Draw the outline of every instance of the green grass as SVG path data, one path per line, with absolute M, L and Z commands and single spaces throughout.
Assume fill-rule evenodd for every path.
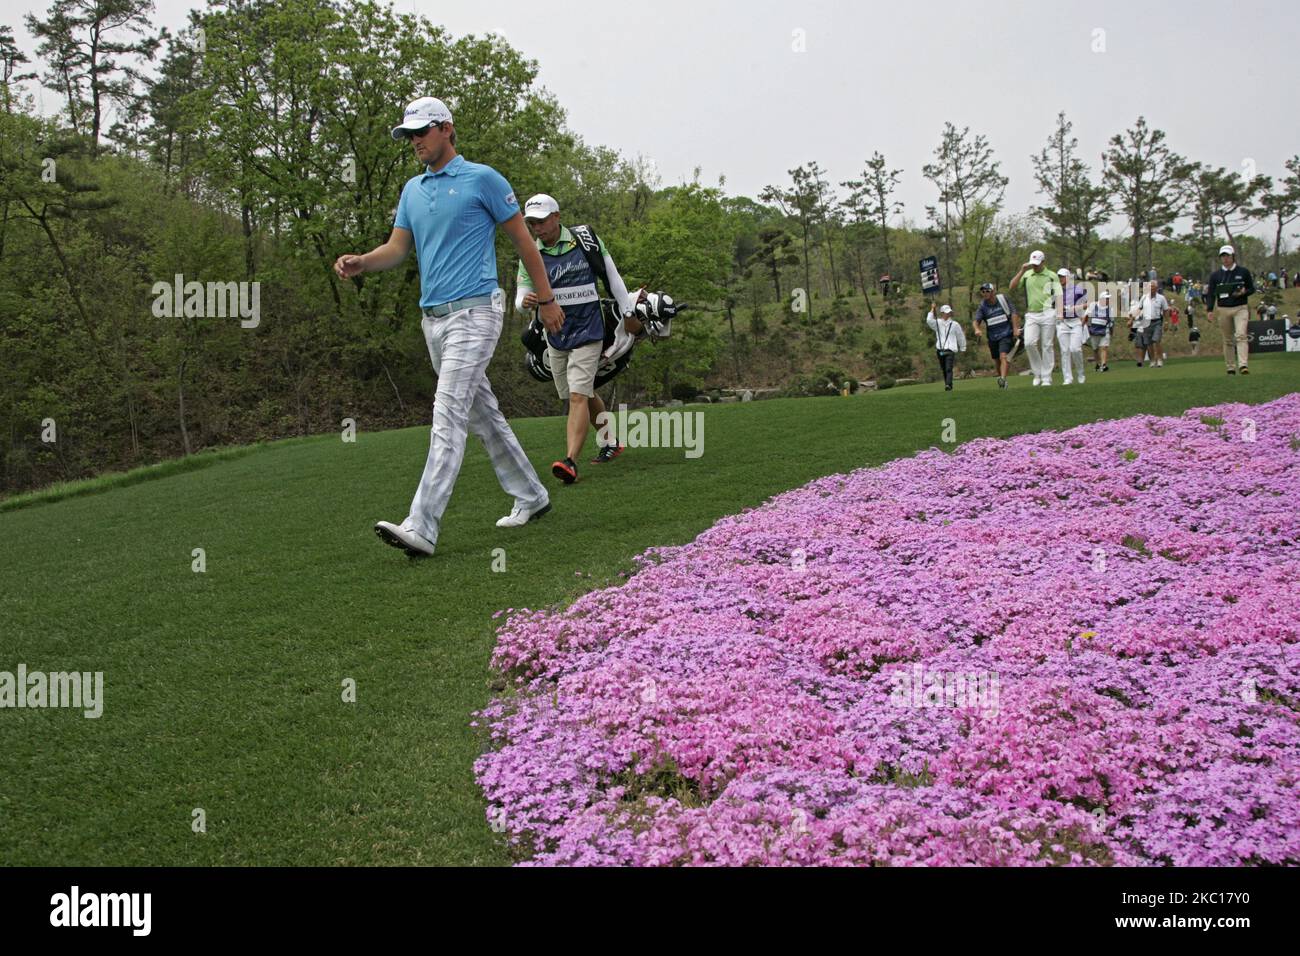
M 70 710 L 0 710 L 0 861 L 10 864 L 503 864 L 507 854 L 487 824 L 470 766 L 484 744 L 468 721 L 487 700 L 494 611 L 551 605 L 613 580 L 647 546 L 686 542 L 716 520 L 821 475 L 884 462 L 939 443 L 944 418 L 954 418 L 959 442 L 1142 413 L 1167 414 L 1229 400 L 1262 402 L 1300 387 L 1300 357 L 1255 357 L 1248 378 L 1224 376 L 1219 359 L 1181 360 L 1156 370 L 1121 365 L 1081 387 L 1034 389 L 1021 377 L 1001 393 L 990 379 L 960 381 L 952 394 L 924 384 L 870 395 L 694 407 L 706 415 L 704 456 L 690 461 L 671 449 L 633 449 L 608 467 L 585 466 L 578 486 L 553 489 L 554 512 L 523 529 L 497 529 L 492 522 L 508 509 L 479 444 L 472 440 L 434 559 L 413 562 L 374 539 L 372 522 L 403 517 L 427 450 L 427 429 L 361 434 L 354 445 L 329 437 L 271 445 L 211 466 L 0 513 L 0 669 L 104 671 L 104 716 L 91 721 Z M 518 420 L 516 430 L 546 481 L 563 432 L 559 418 Z M 191 550 L 206 549 L 207 573 L 191 572 Z M 207 833 L 191 832 L 191 810 L 206 810 Z M 357 680 L 357 703 L 341 701 L 341 681 Z M 506 548 L 507 572 L 490 571 L 495 547 Z

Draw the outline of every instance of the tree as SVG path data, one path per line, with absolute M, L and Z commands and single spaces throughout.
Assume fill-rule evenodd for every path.
M 1164 131 L 1148 127 L 1144 117 L 1139 117 L 1134 127 L 1122 134 L 1117 134 L 1109 141 L 1111 149 L 1105 158 L 1104 183 L 1118 199 L 1119 209 L 1127 218 L 1131 232 L 1132 273 L 1138 274 L 1138 253 L 1142 240 L 1146 239 L 1150 261 L 1155 234 L 1171 227 L 1183 206 L 1182 187 L 1192 175 L 1193 167 L 1166 145 Z
M 178 186 L 185 195 L 192 196 L 197 181 L 192 168 L 201 160 L 198 129 L 199 117 L 190 115 L 186 108 L 188 100 L 193 100 L 201 91 L 201 52 L 197 49 L 196 34 L 192 31 L 179 38 L 164 33 L 166 52 L 161 61 L 158 76 L 148 82 L 146 94 L 141 103 L 150 123 L 141 138 L 145 156 L 161 170 L 169 189 Z M 197 21 L 198 14 L 191 11 L 191 17 Z
M 680 303 L 687 302 L 698 307 L 724 298 L 735 231 L 725 212 L 720 191 L 694 182 L 667 190 L 663 199 L 652 207 L 644 227 L 638 231 L 626 270 L 630 278 L 653 289 L 664 288 Z M 720 344 L 713 324 L 702 309 L 681 314 L 674 322 L 672 338 L 640 346 L 633 362 L 648 376 L 652 391 L 668 396 L 672 394 L 673 377 L 689 379 L 693 385 L 713 366 Z
M 29 58 L 16 46 L 11 27 L 0 25 L 0 103 L 6 113 L 13 112 L 13 88 L 17 83 L 36 78 L 36 73 L 18 73 L 20 66 L 29 62 Z
M 780 302 L 782 297 L 780 277 L 782 268 L 799 265 L 800 259 L 793 245 L 793 240 L 787 231 L 781 226 L 767 226 L 758 232 L 758 245 L 746 264 L 747 273 L 751 275 L 760 268 L 770 277 L 774 287 L 776 300 Z
M 119 63 L 120 56 L 133 56 L 144 61 L 151 60 L 159 40 L 149 35 L 149 17 L 154 8 L 152 0 L 54 0 L 44 21 L 29 13 L 24 19 L 29 31 L 40 40 L 37 51 L 50 65 L 44 77 L 45 85 L 66 97 L 70 123 L 77 134 L 90 136 L 92 156 L 98 153 L 105 116 L 110 105 L 129 106 L 135 96 L 135 85 L 144 78 L 137 68 Z
M 892 196 L 897 187 L 902 169 L 888 170 L 883 155 L 876 151 L 866 162 L 861 179 L 842 182 L 843 186 L 851 190 L 849 197 L 842 203 L 851 213 L 853 222 L 871 223 L 880 240 L 882 252 L 881 264 L 885 271 L 892 274 L 893 266 L 889 242 L 889 218 L 902 214 L 903 206 L 901 201 L 892 200 Z
M 1090 182 L 1088 166 L 1077 157 L 1078 140 L 1070 135 L 1073 126 L 1061 111 L 1058 115 L 1058 123 L 1045 148 L 1032 159 L 1040 192 L 1049 198 L 1049 205 L 1037 209 L 1050 226 L 1053 238 L 1067 254 L 1067 259 L 1080 268 L 1087 268 L 1100 244 L 1097 230 L 1109 220 L 1111 211 L 1109 198 L 1104 186 Z
M 1275 225 L 1275 238 L 1273 256 L 1273 272 L 1282 273 L 1281 251 L 1285 227 L 1300 217 L 1300 154 L 1286 161 L 1285 165 L 1289 175 L 1275 186 L 1266 189 L 1252 215 L 1259 219 L 1272 219 Z
M 943 211 L 941 217 L 937 207 L 927 207 L 928 216 L 942 229 L 945 248 L 945 263 L 949 270 L 949 287 L 956 283 L 953 271 L 952 237 L 955 232 L 960 242 L 967 283 L 968 305 L 973 301 L 973 285 L 980 265 L 983 244 L 1004 196 L 1008 179 L 1000 174 L 999 164 L 993 157 L 992 149 L 983 135 L 971 136 L 969 126 L 958 131 L 951 122 L 946 122 L 940 144 L 934 151 L 936 162 L 923 166 L 923 173 L 939 190 Z
M 801 166 L 789 171 L 793 185 L 789 187 L 767 186 L 760 192 L 760 199 L 776 205 L 787 218 L 795 219 L 800 228 L 803 251 L 804 275 L 804 289 L 807 299 L 810 319 L 812 310 L 810 259 L 810 243 L 813 227 L 818 222 L 820 195 L 813 181 L 813 176 L 808 167 Z M 811 168 L 817 169 L 815 162 Z
M 1271 180 L 1264 176 L 1257 176 L 1249 182 L 1244 182 L 1238 173 L 1228 171 L 1220 166 L 1217 170 L 1198 166 L 1193 167 L 1191 181 L 1196 192 L 1198 205 L 1202 215 L 1216 228 L 1221 228 L 1229 244 L 1237 244 L 1234 228 L 1239 229 L 1248 224 L 1255 215 L 1251 205 L 1256 195 L 1271 188 Z

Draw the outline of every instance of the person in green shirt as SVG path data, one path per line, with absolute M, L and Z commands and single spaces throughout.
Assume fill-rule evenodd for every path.
M 1026 288 L 1027 306 L 1025 314 L 1024 345 L 1033 376 L 1033 386 L 1050 386 L 1055 362 L 1054 342 L 1059 304 L 1063 302 L 1063 291 L 1057 275 L 1045 268 L 1045 253 L 1036 249 L 1010 282 L 1010 290 L 1015 291 L 1023 280 Z

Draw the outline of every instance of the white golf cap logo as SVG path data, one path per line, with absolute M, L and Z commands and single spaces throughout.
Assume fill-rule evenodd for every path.
M 558 203 L 552 196 L 545 194 L 537 194 L 528 199 L 525 205 L 524 217 L 528 219 L 544 219 L 560 210 Z
M 1231 245 L 1225 245 L 1220 248 L 1219 253 L 1221 255 L 1225 255 L 1234 256 L 1234 250 Z
M 433 97 L 421 97 L 409 103 L 405 109 L 403 122 L 392 129 L 392 138 L 399 141 L 405 137 L 404 131 L 422 129 L 434 123 L 453 123 L 452 114 L 442 101 Z

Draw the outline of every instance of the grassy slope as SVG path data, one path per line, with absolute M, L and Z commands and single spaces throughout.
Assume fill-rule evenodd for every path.
M 428 446 L 425 429 L 359 435 L 356 445 L 325 438 L 273 446 L 210 467 L 0 515 L 0 670 L 103 670 L 106 712 L 98 721 L 57 710 L 0 710 L 0 862 L 12 864 L 249 864 L 502 863 L 507 859 L 487 825 L 470 767 L 482 743 L 467 723 L 485 701 L 494 611 L 560 602 L 613 579 L 646 546 L 685 542 L 717 519 L 820 475 L 883 462 L 938 443 L 942 418 L 955 418 L 959 440 L 1017 433 L 1139 413 L 1175 414 L 1185 408 L 1231 400 L 1261 402 L 1300 387 L 1300 356 L 1256 357 L 1250 378 L 1227 378 L 1214 358 L 1139 371 L 1126 364 L 1080 388 L 1031 389 L 1021 377 L 1003 394 L 988 380 L 961 382 L 953 394 L 921 385 L 865 396 L 706 406 L 705 455 L 691 462 L 672 450 L 633 449 L 610 467 L 585 467 L 580 485 L 553 490 L 553 514 L 519 531 L 496 529 L 492 522 L 508 508 L 477 441 L 472 441 L 435 559 L 414 563 L 378 543 L 370 529 L 375 518 L 402 518 Z M 544 476 L 562 433 L 558 418 L 517 421 L 517 432 Z M 339 684 L 347 676 L 358 682 L 358 703 L 343 704 Z M 208 833 L 191 833 L 191 809 L 206 809 Z M 507 548 L 507 572 L 491 572 L 492 548 Z M 206 549 L 207 574 L 191 572 L 191 549 Z

